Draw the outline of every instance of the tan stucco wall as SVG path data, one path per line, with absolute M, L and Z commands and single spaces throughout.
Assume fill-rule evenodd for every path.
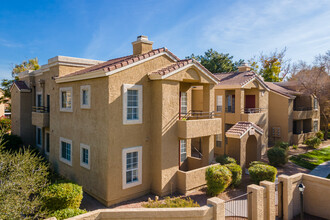
M 197 137 L 208 136 L 217 134 L 221 134 L 221 119 L 219 118 L 214 118 L 212 119 L 207 119 L 187 120 L 181 120 L 177 122 L 178 124 L 178 136 L 181 138 L 193 138 Z

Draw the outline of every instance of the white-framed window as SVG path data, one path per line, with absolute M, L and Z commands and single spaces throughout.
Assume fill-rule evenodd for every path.
M 318 120 L 314 120 L 313 123 L 313 130 L 314 132 L 318 132 Z
M 36 146 L 40 148 L 42 147 L 42 128 L 38 127 L 36 127 Z
M 123 85 L 123 124 L 141 124 L 142 122 L 143 101 L 143 96 L 142 85 L 124 84 Z
M 222 102 L 223 104 L 222 99 L 222 95 L 218 95 L 216 98 L 216 111 L 218 112 L 222 112 L 222 104 L 223 106 Z
M 185 115 L 185 113 L 186 115 L 188 110 L 187 105 L 187 93 L 185 92 L 181 92 L 181 99 L 180 104 L 181 102 L 180 110 L 181 114 Z
M 60 88 L 60 111 L 68 112 L 72 112 L 73 99 L 72 88 L 73 87 L 62 87 L 64 88 Z
M 49 132 L 45 132 L 45 153 L 48 155 L 50 151 L 50 133 Z
M 36 107 L 42 107 L 43 103 L 42 102 L 42 92 L 36 92 Z
M 222 134 L 217 134 L 216 137 L 216 147 L 221 147 L 222 145 Z
M 187 156 L 187 143 L 185 139 L 181 139 L 180 142 L 180 162 L 184 162 L 186 160 Z
M 123 189 L 124 189 L 142 184 L 142 146 L 138 146 L 136 147 L 125 148 L 122 150 L 122 154 L 123 174 Z
M 84 86 L 80 86 L 80 100 L 81 108 L 86 109 L 90 109 L 91 103 L 90 104 L 91 100 L 91 86 L 89 85 L 82 85 Z
M 314 110 L 317 110 L 318 108 L 318 100 L 315 98 L 313 98 L 313 106 Z
M 280 127 L 272 127 L 272 136 L 275 137 L 281 137 Z
M 80 145 L 80 165 L 85 168 L 88 169 L 90 169 L 90 147 L 89 145 L 81 144 Z
M 72 166 L 72 140 L 71 140 L 64 138 L 60 137 L 60 153 L 59 158 L 60 156 L 60 161 L 69 165 Z

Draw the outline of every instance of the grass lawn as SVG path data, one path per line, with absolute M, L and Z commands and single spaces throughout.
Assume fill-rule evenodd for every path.
M 294 156 L 290 157 L 290 160 L 294 163 L 302 167 L 312 170 L 317 166 L 322 163 L 330 160 L 330 147 L 329 147 L 318 150 L 315 150 L 307 153 Z

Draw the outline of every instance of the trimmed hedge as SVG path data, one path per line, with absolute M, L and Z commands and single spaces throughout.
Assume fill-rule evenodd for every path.
M 234 163 L 232 163 L 224 165 L 231 171 L 232 175 L 232 177 L 231 186 L 236 187 L 241 183 L 242 177 L 242 168 L 238 165 Z
M 83 194 L 82 187 L 76 184 L 70 183 L 55 183 L 57 184 L 52 184 L 45 189 L 41 194 L 42 197 L 45 205 L 45 208 L 50 211 L 54 211 L 58 210 L 72 208 L 70 209 L 75 209 L 80 207 L 81 201 L 83 197 Z
M 273 147 L 267 151 L 267 155 L 270 164 L 277 167 L 277 166 L 284 165 L 288 162 L 288 155 L 287 150 L 284 149 L 279 147 Z
M 172 197 L 174 198 L 166 197 L 163 201 L 159 201 L 158 198 L 158 196 L 156 196 L 155 200 L 149 199 L 147 203 L 142 204 L 143 207 L 148 208 L 177 208 L 196 207 L 200 207 L 200 205 L 189 197 L 185 198 L 179 197 Z
M 252 161 L 251 163 L 250 161 L 249 167 L 259 164 L 264 165 L 269 165 L 264 162 L 260 161 Z
M 322 142 L 321 139 L 317 138 L 319 137 L 313 137 L 315 138 L 310 138 L 305 141 L 304 144 L 305 144 L 309 147 L 318 148 L 318 147 L 321 143 Z
M 280 141 L 281 142 L 277 142 L 275 145 L 275 147 L 279 147 L 285 150 L 287 150 L 289 147 L 290 146 L 289 143 Z
M 277 171 L 278 170 L 274 167 L 269 165 L 260 164 L 256 164 L 254 165 L 249 167 L 248 171 L 252 181 L 256 184 L 259 184 L 259 182 L 265 180 L 273 182 L 275 182 Z
M 216 157 L 216 162 L 220 163 L 222 165 L 233 163 L 236 164 L 236 160 L 233 158 L 226 155 L 223 155 Z
M 221 165 L 218 165 L 207 168 L 205 175 L 205 177 L 207 184 L 207 193 L 212 196 L 215 196 L 224 191 L 230 184 L 232 180 L 232 174 L 230 170 L 226 167 Z
M 88 211 L 77 208 L 72 209 L 70 208 L 66 208 L 68 209 L 63 209 L 55 211 L 56 212 L 52 213 L 52 216 L 50 217 L 55 217 L 59 220 L 70 218 L 81 214 L 88 213 L 86 212 Z

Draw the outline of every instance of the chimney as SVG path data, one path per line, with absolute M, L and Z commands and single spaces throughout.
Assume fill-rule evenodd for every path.
M 251 68 L 247 63 L 243 63 L 242 65 L 238 67 L 238 71 L 240 72 L 244 72 L 252 70 L 251 69 Z
M 152 46 L 153 42 L 148 40 L 148 37 L 146 36 L 141 35 L 139 36 L 138 36 L 136 41 L 132 42 L 133 48 L 133 55 L 137 55 L 142 54 L 148 52 L 152 50 Z

